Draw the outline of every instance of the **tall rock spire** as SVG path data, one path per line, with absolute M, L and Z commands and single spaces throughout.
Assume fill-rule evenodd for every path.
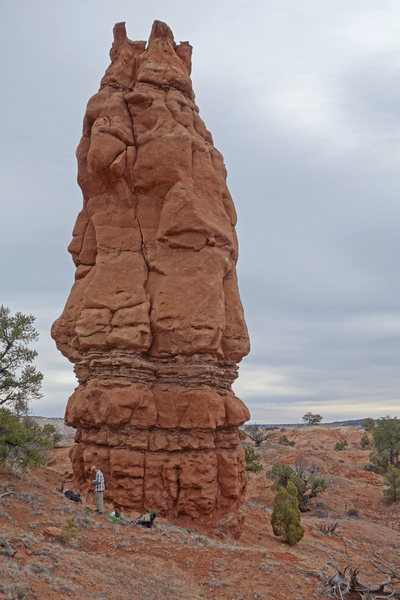
M 236 214 L 226 183 L 226 172 L 222 156 L 216 149 L 195 104 L 191 81 L 191 46 L 187 41 L 177 45 L 167 24 L 155 20 L 148 43 L 128 40 L 124 23 L 115 24 L 110 66 L 102 79 L 99 91 L 89 100 L 83 126 L 83 135 L 77 150 L 78 180 L 84 199 L 69 248 L 76 266 L 76 280 L 62 314 L 51 328 L 59 350 L 73 362 L 79 385 L 67 403 L 66 422 L 78 430 L 71 457 L 77 484 L 84 488 L 90 480 L 90 465 L 99 465 L 105 474 L 108 497 L 119 507 L 141 510 L 151 506 L 179 522 L 191 519 L 214 525 L 224 515 L 236 513 L 243 502 L 246 486 L 245 464 L 237 427 L 250 417 L 247 409 L 230 388 L 237 375 L 237 364 L 250 348 L 236 279 L 237 244 L 235 232 Z

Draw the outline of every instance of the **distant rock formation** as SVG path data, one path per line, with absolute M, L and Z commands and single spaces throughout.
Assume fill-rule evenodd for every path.
M 191 519 L 210 524 L 238 511 L 244 499 L 246 484 L 245 464 L 237 427 L 249 419 L 249 411 L 230 389 L 238 370 L 236 363 L 249 352 L 249 341 L 238 290 L 235 266 L 237 260 L 236 213 L 226 183 L 226 172 L 221 154 L 214 148 L 212 138 L 199 116 L 190 79 L 192 47 L 186 42 L 176 45 L 168 25 L 155 20 L 148 44 L 127 39 L 124 23 L 115 24 L 110 66 L 102 79 L 99 91 L 89 100 L 83 126 L 83 136 L 77 149 L 78 179 L 84 199 L 69 248 L 76 266 L 76 280 L 62 314 L 52 327 L 52 335 L 60 351 L 74 364 L 79 385 L 67 403 L 65 422 L 78 430 L 71 455 L 77 485 L 83 488 L 91 478 L 89 468 L 94 463 L 104 471 L 108 496 L 118 507 L 142 510 L 152 508 L 176 520 Z

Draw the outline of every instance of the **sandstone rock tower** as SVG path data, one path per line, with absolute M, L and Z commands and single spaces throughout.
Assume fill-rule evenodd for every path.
M 71 455 L 76 482 L 83 489 L 90 478 L 90 465 L 99 465 L 105 475 L 108 496 L 118 506 L 140 511 L 155 508 L 174 519 L 214 524 L 223 516 L 235 513 L 243 503 L 246 485 L 245 465 L 237 427 L 250 418 L 247 408 L 233 393 L 230 386 L 237 376 L 237 363 L 249 350 L 249 341 L 238 291 L 235 267 L 237 252 L 234 205 L 226 185 L 226 173 L 221 154 L 214 148 L 212 138 L 198 114 L 190 78 L 192 49 L 188 41 L 177 45 L 167 24 L 155 21 L 148 43 L 128 40 L 124 23 L 115 24 L 111 60 L 98 92 L 89 101 L 84 120 L 83 135 L 77 150 L 79 184 L 85 201 L 77 220 L 69 250 L 76 265 L 76 280 L 62 314 L 52 327 L 52 334 L 60 351 L 74 364 L 79 385 L 68 401 L 65 420 L 78 431 Z

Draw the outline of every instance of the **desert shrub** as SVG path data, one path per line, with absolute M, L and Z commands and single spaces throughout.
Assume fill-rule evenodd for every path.
M 383 450 L 379 451 L 375 448 L 370 454 L 369 458 L 371 462 L 375 468 L 377 473 L 381 472 L 386 472 L 390 463 L 390 456 L 388 450 Z
M 346 512 L 347 516 L 358 518 L 359 516 L 359 510 L 355 508 L 349 508 Z
M 280 488 L 275 497 L 273 511 L 271 518 L 271 522 L 273 530 L 275 536 L 280 536 L 291 545 L 298 543 L 304 537 L 304 528 L 301 524 L 301 514 L 298 506 L 297 489 L 293 483 L 289 482 L 286 488 Z
M 374 429 L 375 425 L 375 420 L 372 418 L 368 417 L 363 420 L 362 425 L 366 431 L 371 431 Z
M 54 447 L 56 443 L 60 442 L 62 440 L 62 436 L 57 430 L 55 426 L 51 424 L 45 424 L 43 427 L 43 434 L 51 439 Z
M 400 420 L 396 417 L 392 418 L 387 416 L 377 420 L 373 432 L 375 448 L 372 456 L 371 454 L 371 461 L 380 468 L 386 470 L 389 464 L 398 467 L 399 465 L 400 443 Z
M 64 527 L 62 528 L 61 537 L 64 542 L 68 542 L 72 540 L 76 539 L 79 534 L 79 530 L 76 526 L 74 520 L 71 518 L 67 518 Z
M 383 492 L 386 498 L 395 502 L 400 498 L 400 469 L 399 469 L 392 465 L 390 465 L 387 472 L 384 476 L 386 488 Z
M 260 461 L 261 457 L 259 453 L 255 450 L 253 446 L 248 444 L 244 446 L 245 453 L 246 471 L 253 472 L 257 473 L 263 470 L 262 465 Z
M 298 494 L 298 503 L 301 511 L 308 510 L 307 505 L 310 499 L 316 496 L 326 490 L 326 482 L 324 478 L 318 477 L 312 472 L 305 468 L 302 459 L 297 466 L 296 471 L 288 465 L 279 463 L 275 463 L 272 467 L 266 474 L 267 478 L 274 480 L 273 489 L 278 490 L 282 488 L 286 488 L 289 482 L 295 486 Z
M 11 546 L 7 538 L 0 536 L 0 554 L 3 554 L 7 556 L 13 557 L 16 553 L 16 552 Z
M 1 596 L 5 600 L 27 600 L 32 597 L 30 588 L 26 585 L 22 584 L 0 584 L 0 592 L 5 595 Z
M 328 535 L 335 533 L 335 532 L 339 525 L 339 521 L 331 521 L 329 515 L 326 520 L 320 523 L 314 523 L 317 529 L 321 532 Z
M 266 477 L 274 481 L 273 489 L 278 490 L 282 487 L 286 487 L 290 480 L 291 481 L 295 474 L 293 469 L 288 465 L 280 463 L 275 463 L 270 470 L 266 472 Z
M 278 443 L 283 445 L 292 446 L 294 445 L 294 441 L 290 441 L 287 437 L 286 435 L 279 436 Z
M 362 448 L 365 448 L 369 446 L 370 442 L 370 441 L 367 435 L 363 435 L 360 440 L 360 444 Z
M 364 469 L 371 472 L 375 473 L 379 472 L 378 471 L 377 467 L 373 464 L 372 463 L 368 463 L 364 465 Z
M 2 407 L 0 410 L 0 465 L 8 462 L 23 467 L 30 465 L 36 466 L 44 463 L 46 451 L 53 446 L 53 437 L 44 431 L 32 418 L 28 417 L 19 418 L 8 409 Z
M 337 451 L 341 451 L 348 447 L 348 443 L 347 440 L 343 440 L 341 441 L 336 443 L 334 447 L 334 450 Z

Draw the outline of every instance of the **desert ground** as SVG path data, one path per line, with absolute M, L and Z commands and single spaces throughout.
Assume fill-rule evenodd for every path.
M 360 439 L 365 433 L 364 428 L 317 426 L 285 430 L 285 434 L 293 446 L 279 445 L 280 429 L 259 448 L 264 469 L 260 474 L 248 473 L 248 491 L 244 509 L 246 521 L 243 534 L 237 542 L 217 532 L 180 528 L 158 516 L 152 529 L 111 522 L 106 516 L 93 512 L 93 498 L 89 496 L 82 504 L 74 504 L 60 493 L 61 482 L 71 478 L 68 452 L 72 441 L 66 440 L 53 450 L 45 466 L 19 475 L 0 468 L 0 598 L 7 600 L 95 599 L 100 600 L 195 600 L 199 599 L 238 600 L 284 599 L 301 600 L 328 598 L 321 576 L 333 574 L 332 562 L 342 569 L 346 566 L 359 567 L 358 580 L 367 585 L 379 584 L 388 578 L 370 563 L 375 551 L 388 563 L 398 568 L 400 541 L 400 504 L 388 504 L 383 496 L 383 476 L 365 470 L 370 450 L 361 448 Z M 310 501 L 310 511 L 301 515 L 306 534 L 299 544 L 292 547 L 273 535 L 270 520 L 275 492 L 265 473 L 276 461 L 292 465 L 301 458 L 308 464 L 316 463 L 328 486 L 325 492 Z M 59 536 L 68 519 L 72 519 L 78 531 L 76 539 L 64 540 Z M 339 521 L 333 535 L 321 531 L 325 525 Z M 334 452 L 335 442 L 348 440 L 348 449 Z

